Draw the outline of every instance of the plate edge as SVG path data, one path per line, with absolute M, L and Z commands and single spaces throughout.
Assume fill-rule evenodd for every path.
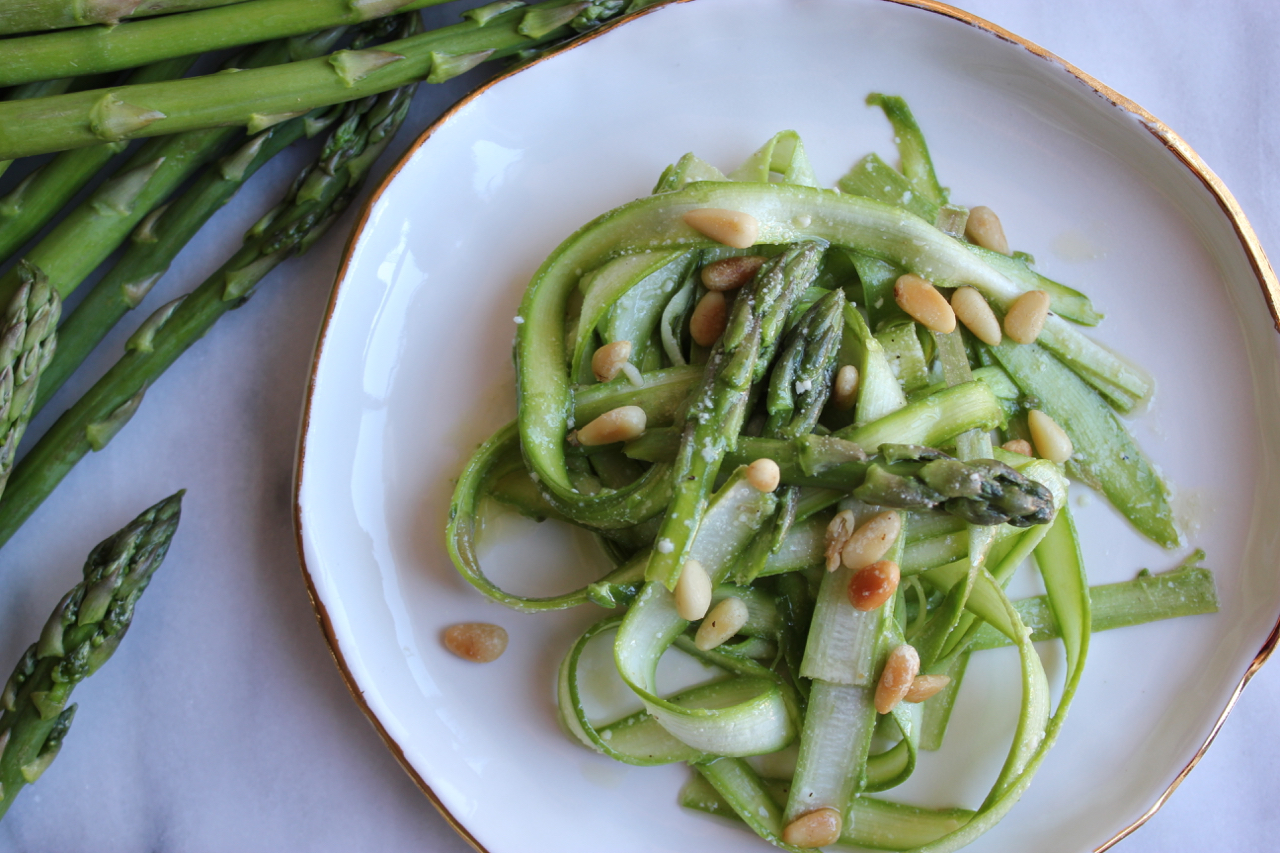
M 293 512 L 295 547 L 308 596 L 320 627 L 346 688 L 400 765 L 454 830 L 479 853 L 490 853 L 448 809 L 413 766 L 365 700 L 343 656 L 329 613 L 319 598 L 305 554 L 302 526 L 301 492 L 318 366 L 336 304 L 356 247 L 373 210 L 392 181 L 432 135 L 472 101 L 496 85 L 530 67 L 586 43 L 629 22 L 669 6 L 681 5 L 694 0 L 663 0 L 622 17 L 570 43 L 550 51 L 534 61 L 503 72 L 474 89 L 428 125 L 408 147 L 366 199 L 345 245 L 313 351 L 300 425 L 293 481 Z M 941 15 L 979 29 L 1062 68 L 1116 108 L 1135 116 L 1156 139 L 1201 182 L 1230 222 L 1258 282 L 1276 330 L 1280 333 L 1280 283 L 1252 226 L 1233 194 L 1188 143 L 1140 105 L 1048 50 L 974 14 L 934 0 L 877 0 Z M 1203 743 L 1147 810 L 1092 851 L 1104 853 L 1151 819 L 1199 762 L 1214 741 L 1247 684 L 1280 645 L 1280 613 L 1269 634 L 1238 683 Z

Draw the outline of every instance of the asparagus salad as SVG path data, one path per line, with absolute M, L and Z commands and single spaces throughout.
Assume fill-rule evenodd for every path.
M 921 131 L 901 98 L 871 95 L 893 126 L 900 169 L 873 154 L 856 163 L 833 189 L 820 188 L 797 134 L 780 132 L 729 176 L 691 154 L 665 170 L 652 195 L 618 207 L 584 226 L 553 251 L 528 286 L 516 320 L 518 419 L 482 444 L 458 479 L 446 535 L 458 572 L 485 596 L 523 612 L 595 605 L 608 613 L 567 648 L 556 687 L 562 726 L 587 747 L 631 765 L 687 763 L 694 771 L 677 800 L 687 807 L 735 820 L 786 851 L 838 845 L 894 850 L 955 851 L 991 828 L 1019 800 L 1061 729 L 1081 675 L 1092 631 L 1217 609 L 1212 576 L 1193 559 L 1173 572 L 1090 589 L 1067 500 L 1069 476 L 1100 492 L 1144 536 L 1170 549 L 1181 544 L 1167 486 L 1120 419 L 1151 396 L 1148 376 L 1080 331 L 1102 320 L 1086 295 L 1037 274 L 1028 255 L 1010 251 L 994 212 L 952 204 L 934 172 Z M 920 751 L 940 748 L 970 655 L 999 646 L 1014 646 L 1022 685 L 1007 754 L 984 799 L 940 809 L 901 804 L 885 793 L 912 776 Z M 475 555 L 480 510 L 486 496 L 529 516 L 576 525 L 591 532 L 615 568 L 593 583 L 552 598 L 506 592 L 486 577 Z M 640 709 L 617 719 L 592 718 L 584 651 L 592 643 L 611 643 L 616 670 Z M 672 647 L 718 673 L 708 681 L 673 691 L 658 683 L 657 663 Z M 507 639 L 481 624 L 451 628 L 449 648 L 480 661 L 500 655 Z M 1056 706 L 1035 641 L 1057 640 L 1065 651 L 1065 685 Z M 1011 601 L 1005 586 L 1024 563 L 1039 573 L 1044 595 Z

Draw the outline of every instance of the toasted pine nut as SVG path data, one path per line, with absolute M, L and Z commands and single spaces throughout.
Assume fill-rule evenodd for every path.
M 898 278 L 894 287 L 894 297 L 896 302 L 907 314 L 930 330 L 942 333 L 948 333 L 954 330 L 956 323 L 956 315 L 944 296 L 928 281 L 918 276 L 908 273 Z
M 767 260 L 764 256 L 751 255 L 723 258 L 706 265 L 701 269 L 701 280 L 706 289 L 712 291 L 730 291 L 741 287 L 751 280 Z
M 785 827 L 782 834 L 783 842 L 792 846 L 804 848 L 815 848 L 833 844 L 840 839 L 843 821 L 841 813 L 837 809 L 825 807 L 807 813 L 798 817 Z
M 847 541 L 842 551 L 843 565 L 856 570 L 868 566 L 880 560 L 887 552 L 902 530 L 902 519 L 898 513 L 890 510 L 878 514 L 857 528 Z
M 748 248 L 756 244 L 759 233 L 759 221 L 749 213 L 731 210 L 712 208 L 702 208 L 688 211 L 683 216 L 683 222 L 714 241 L 736 248 Z
M 832 402 L 836 409 L 846 411 L 854 406 L 857 398 L 860 377 L 857 367 L 851 364 L 840 366 L 833 383 L 832 396 Z
M 854 514 L 849 510 L 841 510 L 828 524 L 825 535 L 825 548 L 826 568 L 828 572 L 834 571 L 840 567 L 842 551 L 855 529 L 856 521 Z
M 711 578 L 698 560 L 687 560 L 682 569 L 674 593 L 677 612 L 679 616 L 687 621 L 696 621 L 706 615 L 712 596 Z
M 690 318 L 690 332 L 694 341 L 704 347 L 710 347 L 717 341 L 726 329 L 728 318 L 728 305 L 723 293 L 716 291 L 708 291 L 698 302 Z
M 900 580 L 900 569 L 895 562 L 888 560 L 879 560 L 857 570 L 850 579 L 848 587 L 848 596 L 852 605 L 859 611 L 870 612 L 884 605 L 895 593 Z
M 767 458 L 760 458 L 748 465 L 745 474 L 747 482 L 754 488 L 761 492 L 772 492 L 779 486 L 781 475 L 780 468 L 774 460 Z
M 969 286 L 959 287 L 952 295 L 951 305 L 958 319 L 980 340 L 989 345 L 994 346 L 1000 344 L 1002 337 L 1000 323 L 990 306 L 980 292 Z
M 615 378 L 629 360 L 632 352 L 632 343 L 628 340 L 620 340 L 605 345 L 597 349 L 593 355 L 591 363 L 593 375 L 600 382 L 606 382 Z
M 500 626 L 487 623 L 472 622 L 451 625 L 444 631 L 443 642 L 447 649 L 459 657 L 476 663 L 486 663 L 495 660 L 502 655 L 508 644 L 508 635 L 506 630 Z
M 622 406 L 604 413 L 577 431 L 577 442 L 583 446 L 596 446 L 632 440 L 642 435 L 645 431 L 647 419 L 644 409 L 637 406 Z
M 1035 341 L 1042 329 L 1048 315 L 1051 300 L 1049 294 L 1044 291 L 1034 290 L 1023 293 L 1011 304 L 1004 320 L 1004 332 L 1018 344 L 1029 344 Z
M 1034 455 L 1034 451 L 1030 442 L 1024 439 L 1013 439 L 1006 442 L 1001 446 L 1004 450 L 1030 457 Z
M 914 703 L 920 703 L 930 698 L 945 689 L 951 680 L 950 676 L 944 675 L 917 675 L 913 680 L 912 684 L 903 701 Z
M 719 646 L 734 636 L 747 622 L 749 615 L 747 605 L 739 598 L 731 596 L 722 600 L 706 614 L 695 635 L 695 644 L 700 650 L 708 651 Z
M 1040 457 L 1062 464 L 1069 459 L 1073 452 L 1073 445 L 1070 438 L 1062 427 L 1048 415 L 1039 410 L 1031 410 L 1028 414 L 1028 425 L 1035 448 Z
M 874 704 L 878 713 L 887 715 L 907 695 L 919 670 L 920 663 L 918 653 L 910 644 L 902 644 L 891 651 L 887 659 L 875 692 Z
M 995 212 L 986 206 L 977 206 L 970 209 L 965 229 L 965 236 L 974 243 L 980 246 L 1006 255 L 1010 254 L 1008 243 L 999 218 Z

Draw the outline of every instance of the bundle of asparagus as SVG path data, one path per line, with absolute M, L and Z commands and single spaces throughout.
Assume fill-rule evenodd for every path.
M 351 202 L 403 122 L 418 83 L 443 83 L 484 63 L 509 58 L 522 60 L 645 5 L 641 0 L 551 0 L 533 5 L 507 0 L 463 12 L 464 23 L 424 32 L 418 11 L 446 0 L 25 0 L 0 10 L 0 35 L 6 35 L 0 94 L 0 176 L 10 169 L 0 208 L 0 544 L 8 540 L 82 456 L 104 448 L 137 410 L 151 384 L 225 313 L 244 304 L 274 267 L 318 240 Z M 119 642 L 135 601 L 162 557 L 177 521 L 176 495 L 94 550 L 84 582 L 64 598 L 39 643 L 23 656 L 0 701 L 0 817 L 23 785 L 35 780 L 56 754 L 75 708 L 63 709 L 72 685 L 98 668 Z M 129 338 L 123 356 L 22 455 L 17 451 L 27 425 L 118 322 L 142 303 L 178 253 L 257 171 L 291 144 L 328 132 L 327 139 L 281 200 L 250 229 L 241 248 L 197 289 L 156 309 Z M 60 325 L 62 301 L 123 246 L 127 248 Z M 63 133 L 43 124 L 57 116 L 69 118 Z M 70 209 L 68 204 L 95 181 L 98 187 Z M 59 152 L 39 165 L 22 158 Z

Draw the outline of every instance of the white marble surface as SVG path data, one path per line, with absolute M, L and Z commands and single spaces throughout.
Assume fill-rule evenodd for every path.
M 189 488 L 182 527 L 167 562 L 139 607 L 130 638 L 103 672 L 76 689 L 80 712 L 60 757 L 37 785 L 26 790 L 0 826 L 0 851 L 412 850 L 454 853 L 470 850 L 404 774 L 346 691 L 314 620 L 295 555 L 290 506 L 296 431 L 311 351 L 352 212 L 326 241 L 276 273 L 244 309 L 229 315 L 153 388 L 139 414 L 105 452 L 88 457 L 0 554 L 0 667 L 6 670 L 33 638 L 92 545 L 143 507 L 179 487 Z M 1041 45 L 1136 101 L 1183 136 L 1234 192 L 1266 247 L 1280 253 L 1280 215 L 1275 168 L 1280 121 L 1272 105 L 1280 87 L 1272 47 L 1280 41 L 1280 7 L 1264 0 L 1219 4 L 1162 0 L 1070 0 L 1048 5 L 1015 0 L 970 0 L 963 7 Z M 1126 853 L 1272 849 L 1280 823 L 1273 806 L 1279 787 L 1280 740 L 1273 727 L 1280 700 L 1280 670 L 1272 663 L 1249 686 L 1206 758 L 1150 823 L 1115 848 Z M 304 156 L 300 151 L 270 166 L 184 253 L 149 302 L 158 305 L 197 284 L 238 243 L 239 235 L 285 187 Z M 478 77 L 419 93 L 410 120 L 384 165 Z M 96 377 L 80 376 L 59 402 L 66 403 Z M 434 10 L 432 21 L 448 22 L 453 12 Z M 105 345 L 116 352 L 127 330 Z

